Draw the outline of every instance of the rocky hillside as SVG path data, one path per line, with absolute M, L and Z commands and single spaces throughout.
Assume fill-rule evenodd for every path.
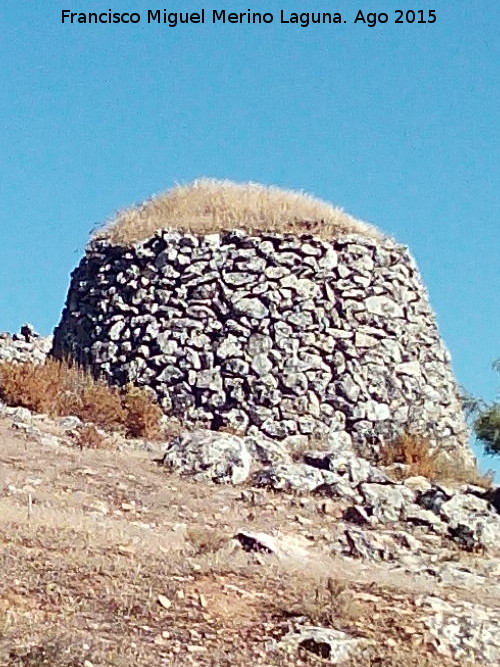
M 52 420 L 22 408 L 0 408 L 0 629 L 0 663 L 11 666 L 93 667 L 137 665 L 265 665 L 428 666 L 498 665 L 500 658 L 499 625 L 500 524 L 498 492 L 464 483 L 431 481 L 419 475 L 397 481 L 402 467 L 377 468 L 334 439 L 328 451 L 305 451 L 291 459 L 287 451 L 261 437 L 244 437 L 206 431 L 186 432 L 169 442 L 132 441 L 109 435 L 101 450 L 81 450 L 74 445 L 80 424 L 76 418 Z
M 122 435 L 102 432 L 97 443 L 83 441 L 80 436 L 86 425 L 71 415 L 54 420 L 24 408 L 0 405 L 0 630 L 0 664 L 27 667 L 49 664 L 56 667 L 159 665 L 309 665 L 324 664 L 410 666 L 498 665 L 499 659 L 500 491 L 453 469 L 445 476 L 416 474 L 421 463 L 378 466 L 358 455 L 344 433 L 333 431 L 321 442 L 293 435 L 281 442 L 267 438 L 256 430 L 245 436 L 201 429 L 185 430 L 175 437 L 163 435 L 156 442 L 126 439 Z M 50 345 L 28 328 L 17 336 L 3 336 L 0 348 L 4 357 L 42 361 L 40 350 Z M 99 449 L 84 449 L 85 444 L 98 444 Z

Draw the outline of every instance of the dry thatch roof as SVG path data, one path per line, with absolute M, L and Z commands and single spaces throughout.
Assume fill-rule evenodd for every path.
M 195 234 L 206 234 L 234 229 L 242 229 L 252 232 L 313 233 L 325 239 L 331 239 L 344 234 L 353 233 L 379 238 L 381 234 L 377 229 L 348 215 L 338 208 L 306 194 L 252 183 L 237 184 L 232 182 L 209 179 L 199 179 L 190 184 L 177 186 L 140 204 L 120 212 L 101 229 L 96 232 L 93 238 L 104 238 L 115 244 L 130 245 L 148 238 L 161 229 L 185 230 Z

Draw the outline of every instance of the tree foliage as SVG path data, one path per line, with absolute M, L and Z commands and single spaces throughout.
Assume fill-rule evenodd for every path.
M 483 401 L 475 399 L 468 394 L 463 396 L 463 402 L 465 410 L 468 415 L 476 415 L 473 422 L 473 427 L 475 434 L 479 441 L 483 444 L 486 454 L 493 455 L 500 455 L 500 400 L 486 405 Z M 492 364 L 493 369 L 500 372 L 500 358 Z
M 477 437 L 483 444 L 485 449 L 486 454 L 494 455 L 495 454 L 500 455 L 500 403 L 496 403 L 491 405 L 478 415 L 473 424 L 474 430 Z

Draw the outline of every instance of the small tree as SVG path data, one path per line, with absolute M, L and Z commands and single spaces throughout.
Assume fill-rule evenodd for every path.
M 476 436 L 484 444 L 485 453 L 491 455 L 500 455 L 500 403 L 495 403 L 480 413 L 475 420 L 473 425 Z
M 464 394 L 462 398 L 465 411 L 469 415 L 476 415 L 472 425 L 476 436 L 483 445 L 487 455 L 500 455 L 500 402 L 498 401 L 486 405 L 483 401 L 475 399 L 468 394 Z M 493 370 L 500 371 L 500 358 L 492 364 Z

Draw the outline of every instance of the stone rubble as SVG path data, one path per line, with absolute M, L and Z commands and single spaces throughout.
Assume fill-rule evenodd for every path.
M 340 481 L 340 477 L 330 472 L 321 470 L 299 463 L 286 463 L 266 467 L 256 472 L 253 478 L 253 484 L 257 487 L 269 488 L 278 491 L 301 492 L 305 493 L 314 491 L 320 487 L 327 485 L 334 485 Z
M 191 432 L 185 432 L 171 441 L 161 462 L 181 474 L 187 474 L 194 479 L 236 484 L 249 482 L 256 488 L 267 488 L 279 492 L 309 493 L 341 500 L 347 503 L 343 516 L 346 522 L 344 534 L 339 536 L 341 551 L 374 560 L 394 558 L 397 551 L 401 549 L 400 538 L 390 533 L 383 538 L 384 548 L 379 544 L 382 538 L 362 532 L 359 538 L 358 526 L 391 531 L 399 525 L 416 536 L 403 539 L 403 552 L 406 547 L 414 558 L 416 553 L 425 552 L 425 545 L 419 542 L 420 534 L 439 536 L 455 542 L 464 550 L 471 552 L 497 549 L 500 535 L 500 515 L 490 501 L 491 491 L 469 485 L 453 489 L 432 483 L 421 477 L 411 477 L 402 482 L 391 479 L 387 472 L 355 454 L 354 450 L 304 451 L 302 463 L 287 460 L 286 448 L 265 438 L 259 443 L 257 436 L 242 436 L 199 429 Z M 268 457 L 262 455 L 269 443 L 271 453 Z M 278 462 L 268 464 L 273 457 Z
M 245 451 L 251 459 L 237 483 L 245 482 L 255 489 L 267 488 L 276 491 L 315 497 L 328 497 L 342 504 L 344 509 L 332 526 L 328 541 L 330 553 L 374 563 L 388 562 L 397 570 L 417 574 L 423 573 L 442 582 L 456 581 L 463 583 L 472 581 L 483 586 L 495 568 L 500 568 L 500 515 L 490 499 L 496 497 L 496 491 L 464 484 L 453 488 L 434 483 L 422 477 L 410 477 L 403 481 L 392 480 L 388 472 L 377 467 L 348 449 L 342 451 L 338 446 L 338 438 L 332 438 L 333 451 L 304 451 L 303 462 L 284 462 L 268 463 L 259 451 L 257 436 L 244 437 L 198 430 L 195 437 L 185 434 L 173 441 L 166 454 L 169 465 L 181 473 L 200 479 L 199 465 L 206 466 L 204 478 L 219 482 L 232 482 L 227 467 Z M 455 563 L 454 556 L 458 548 L 461 553 L 488 554 L 471 566 Z M 269 552 L 278 553 L 279 549 L 268 545 L 275 544 L 276 538 L 268 535 L 268 543 L 261 534 L 259 540 Z M 226 476 L 214 475 L 215 464 L 217 460 Z M 285 453 L 273 442 L 274 451 L 285 460 Z M 220 456 L 221 442 L 225 444 L 224 459 Z M 251 491 L 242 491 L 242 497 L 253 497 Z M 268 439 L 262 438 L 260 452 L 265 448 Z M 179 451 L 183 444 L 189 455 Z M 251 439 L 252 447 L 244 446 Z
M 276 555 L 280 560 L 295 560 L 303 562 L 309 559 L 311 556 L 310 550 L 308 549 L 306 540 L 300 540 L 283 535 L 271 535 L 264 533 L 257 533 L 245 530 L 240 530 L 235 534 L 234 539 L 237 540 L 246 551 L 251 551 L 262 552 Z
M 43 364 L 53 344 L 53 336 L 43 337 L 36 333 L 32 325 L 26 324 L 21 327 L 20 333 L 12 334 L 6 332 L 0 333 L 0 363 L 5 362 L 9 362 L 22 363 L 29 362 L 37 364 Z
M 456 460 L 473 461 L 467 446 L 467 433 L 446 348 L 442 342 L 417 267 L 407 249 L 391 240 L 349 235 L 327 241 L 311 235 L 264 233 L 257 235 L 237 230 L 204 236 L 165 230 L 132 246 L 117 246 L 104 239 L 94 240 L 74 272 L 63 315 L 54 335 L 53 354 L 60 358 L 69 357 L 103 375 L 109 382 L 120 385 L 130 382 L 151 387 L 166 413 L 180 418 L 185 424 L 246 433 L 251 426 L 266 436 L 280 441 L 288 436 L 324 434 L 331 430 L 347 431 L 360 450 L 376 454 L 382 442 L 408 429 L 423 434 Z

